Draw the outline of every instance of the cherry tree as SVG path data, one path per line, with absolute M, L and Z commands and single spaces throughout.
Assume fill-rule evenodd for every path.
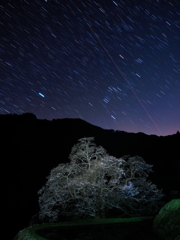
M 102 147 L 97 145 L 93 142 L 94 138 L 79 138 L 78 144 L 74 145 L 69 156 L 71 162 L 64 164 L 59 164 L 56 168 L 52 169 L 46 183 L 39 191 L 39 199 L 40 211 L 39 216 L 41 220 L 50 222 L 57 221 L 63 216 L 74 218 L 102 217 L 106 217 L 112 209 L 118 211 L 121 216 L 139 216 L 153 214 L 158 210 L 158 203 L 163 195 L 154 184 L 147 180 L 149 174 L 152 170 L 152 165 L 147 164 L 140 156 L 131 157 L 127 156 L 122 158 L 116 158 L 107 154 L 106 150 Z

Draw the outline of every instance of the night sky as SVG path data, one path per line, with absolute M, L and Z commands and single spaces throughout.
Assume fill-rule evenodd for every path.
M 1 33 L 0 44 L 0 114 L 20 114 L 28 112 L 34 113 L 40 119 L 75 118 L 81 118 L 97 126 L 107 129 L 123 130 L 129 132 L 143 132 L 147 134 L 166 135 L 173 134 L 180 130 L 180 1 L 170 0 L 95 0 L 0 0 L 0 29 Z

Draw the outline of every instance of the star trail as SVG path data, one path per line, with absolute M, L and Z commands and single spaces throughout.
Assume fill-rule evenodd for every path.
M 88 0 L 84 1 L 78 0 L 20 0 L 16 1 L 4 0 L 0 2 L 0 29 L 1 33 L 0 46 L 0 114 L 20 114 L 28 112 L 34 113 L 40 119 L 79 118 L 106 129 L 122 130 L 129 132 L 143 132 L 147 134 L 166 135 L 173 134 L 180 130 L 180 1 L 152 0 L 115 0 Z

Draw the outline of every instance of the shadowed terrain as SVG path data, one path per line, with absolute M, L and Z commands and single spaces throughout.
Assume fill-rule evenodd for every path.
M 1 149 L 1 157 L 3 177 L 3 196 L 5 211 L 3 218 L 5 223 L 11 223 L 11 231 L 5 231 L 11 240 L 17 233 L 21 229 L 28 226 L 32 216 L 38 212 L 38 200 L 37 191 L 45 184 L 47 176 L 52 168 L 56 167 L 61 162 L 65 162 L 69 161 L 68 156 L 72 147 L 77 142 L 78 138 L 95 136 L 95 143 L 104 147 L 110 155 L 121 157 L 125 155 L 138 155 L 144 158 L 147 163 L 153 164 L 153 168 L 154 172 L 149 176 L 153 183 L 157 184 L 158 188 L 162 188 L 167 196 L 167 200 L 177 196 L 180 189 L 180 153 L 179 149 L 180 139 L 180 133 L 168 136 L 162 136 L 148 135 L 141 133 L 129 133 L 121 131 L 105 130 L 99 127 L 90 124 L 80 119 L 59 119 L 50 121 L 37 119 L 35 115 L 29 113 L 21 115 L 0 115 Z

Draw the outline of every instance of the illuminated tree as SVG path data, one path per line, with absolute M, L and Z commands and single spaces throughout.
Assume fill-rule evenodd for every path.
M 64 216 L 74 218 L 101 217 L 106 217 L 110 210 L 117 210 L 121 216 L 139 216 L 152 214 L 158 210 L 158 202 L 163 195 L 160 190 L 158 190 L 156 186 L 147 180 L 148 174 L 151 170 L 152 166 L 148 164 L 139 156 L 131 157 L 126 157 L 118 159 L 108 155 L 105 149 L 100 146 L 97 147 L 93 141 L 95 138 L 82 138 L 72 149 L 69 157 L 70 159 L 70 163 L 64 164 L 59 164 L 56 168 L 52 169 L 47 182 L 39 191 L 40 219 L 44 221 L 58 221 L 60 217 Z

